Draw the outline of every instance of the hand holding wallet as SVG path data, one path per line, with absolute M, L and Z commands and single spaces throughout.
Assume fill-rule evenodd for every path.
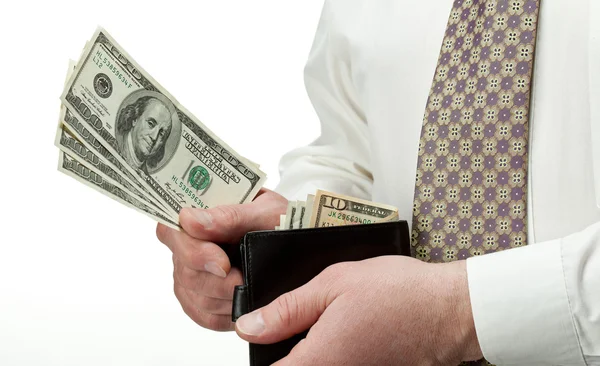
M 241 316 L 267 305 L 281 295 L 302 286 L 328 267 L 336 263 L 363 260 L 380 256 L 393 255 L 401 255 L 410 256 L 411 252 L 408 225 L 406 221 L 397 222 L 296 230 L 250 232 L 244 237 L 240 246 L 240 261 L 245 285 L 236 287 L 233 301 L 232 320 L 236 321 Z M 266 345 L 250 344 L 250 366 L 269 365 L 286 356 L 297 343 L 306 336 L 309 330 L 288 339 L 274 344 Z

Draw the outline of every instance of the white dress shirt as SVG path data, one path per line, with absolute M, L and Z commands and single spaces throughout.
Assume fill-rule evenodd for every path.
M 528 246 L 468 259 L 467 266 L 470 294 L 477 333 L 485 357 L 492 363 L 508 365 L 600 365 L 600 0 L 542 0 L 534 74 L 529 154 Z M 319 188 L 396 205 L 401 218 L 411 222 L 418 146 L 425 108 L 453 0 L 410 1 L 406 0 L 326 0 L 305 71 L 306 89 L 321 122 L 321 134 L 311 145 L 292 150 L 280 162 L 281 180 L 276 190 L 291 200 L 302 199 Z

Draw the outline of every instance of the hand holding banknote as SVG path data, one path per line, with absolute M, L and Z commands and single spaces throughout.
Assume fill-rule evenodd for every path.
M 175 293 L 185 312 L 201 326 L 215 330 L 232 330 L 231 313 L 234 287 L 242 283 L 241 270 L 232 267 L 224 248 L 238 244 L 244 234 L 251 231 L 281 229 L 285 230 L 374 223 L 398 220 L 397 208 L 334 193 L 318 191 L 303 201 L 288 202 L 283 196 L 263 188 L 266 176 L 255 163 L 240 155 L 186 109 L 124 50 L 104 29 L 98 28 L 86 46 L 79 61 L 71 63 L 61 100 L 60 118 L 54 143 L 59 149 L 59 171 L 131 208 L 158 221 L 157 236 L 173 252 Z
M 174 274 L 174 288 L 175 294 L 186 314 L 202 327 L 218 331 L 227 331 L 235 329 L 231 317 L 233 293 L 235 286 L 242 284 L 242 274 L 238 268 L 233 268 L 227 255 L 218 244 L 236 245 L 243 235 L 250 231 L 271 229 L 278 224 L 280 215 L 285 212 L 288 201 L 279 194 L 263 188 L 254 201 L 248 204 L 221 206 L 206 210 L 186 208 L 181 211 L 179 218 L 183 231 L 178 231 L 161 224 L 157 225 L 157 237 L 173 252 Z
M 283 220 L 288 220 L 285 229 L 292 229 L 290 222 L 310 222 L 312 217 L 313 225 L 307 225 L 303 228 L 336 226 L 397 220 L 397 211 L 391 207 L 337 194 L 321 191 L 316 192 L 315 201 L 309 195 L 309 204 L 299 204 L 295 201 L 288 202 L 283 196 L 263 188 L 256 199 L 250 204 L 222 206 L 206 210 L 198 209 L 183 209 L 178 219 L 184 231 L 173 230 L 160 223 L 157 228 L 157 236 L 173 253 L 175 294 L 186 314 L 202 327 L 219 331 L 234 330 L 234 325 L 231 321 L 233 293 L 235 286 L 243 283 L 242 274 L 238 268 L 233 268 L 227 255 L 219 245 L 230 243 L 235 246 L 247 232 L 262 230 L 271 230 Z M 308 209 L 316 215 L 304 214 Z M 290 216 L 281 218 L 286 211 Z M 298 210 L 290 209 L 300 205 Z

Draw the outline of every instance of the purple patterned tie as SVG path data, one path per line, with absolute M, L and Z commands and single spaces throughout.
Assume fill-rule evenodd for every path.
M 455 0 L 450 16 L 425 113 L 419 148 L 412 230 L 413 253 L 416 258 L 432 262 L 446 262 L 525 245 L 527 237 L 526 224 L 528 124 L 530 104 L 530 89 L 540 0 Z

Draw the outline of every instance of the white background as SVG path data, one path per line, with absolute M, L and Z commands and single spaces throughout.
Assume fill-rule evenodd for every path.
M 103 26 L 132 56 L 198 118 L 245 157 L 259 163 L 269 177 L 266 186 L 273 189 L 279 178 L 277 167 L 280 156 L 289 149 L 312 141 L 319 132 L 318 122 L 304 90 L 303 69 L 312 42 L 323 1 L 231 0 L 162 1 L 8 1 L 0 7 L 0 105 L 2 113 L 1 173 L 0 292 L 0 365 L 248 365 L 247 345 L 233 333 L 217 333 L 200 328 L 183 313 L 172 292 L 172 265 L 170 253 L 155 237 L 155 223 L 144 216 L 113 201 L 57 171 L 58 152 L 53 143 L 58 117 L 60 96 L 69 58 L 77 59 L 87 39 L 91 37 L 97 25 Z

